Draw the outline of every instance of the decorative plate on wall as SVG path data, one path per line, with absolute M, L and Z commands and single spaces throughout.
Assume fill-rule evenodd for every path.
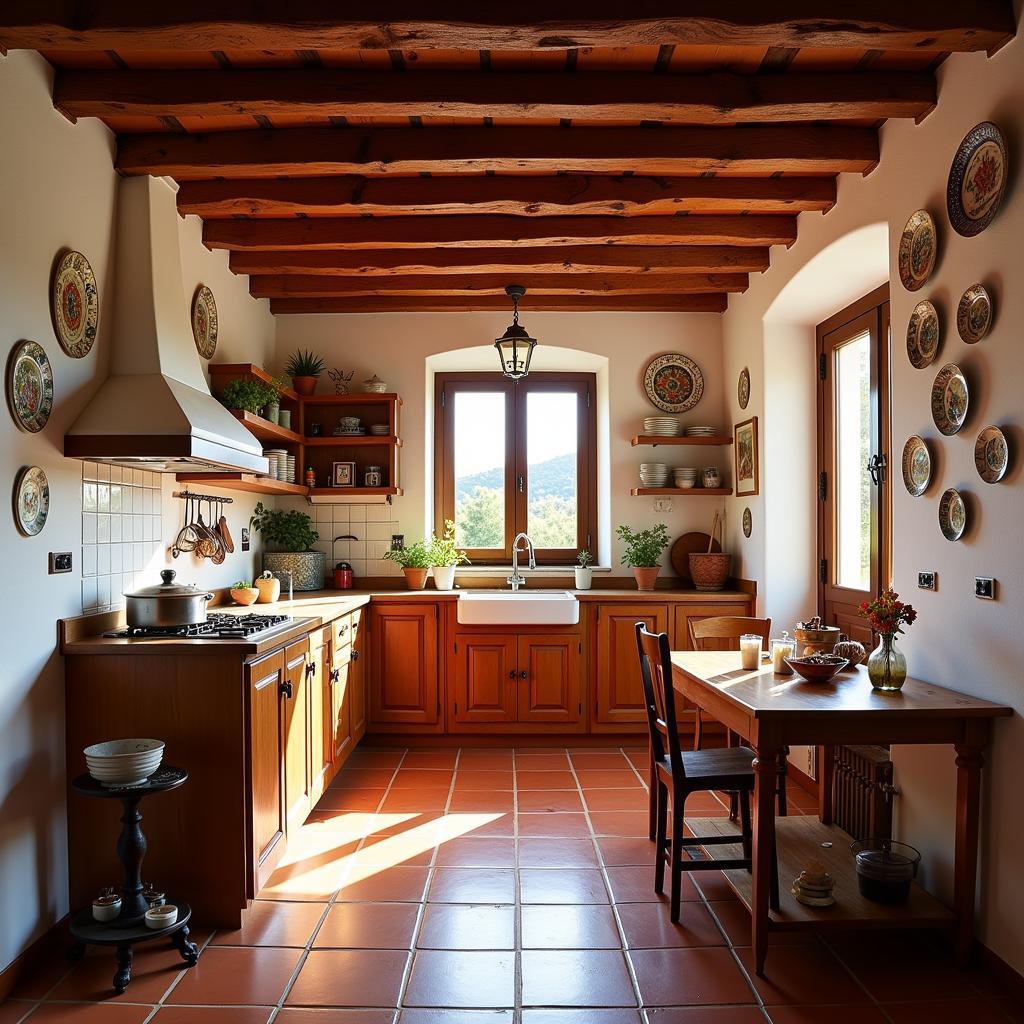
M 666 412 L 679 413 L 693 408 L 703 396 L 704 384 L 702 372 L 695 362 L 684 355 L 674 353 L 661 356 L 653 360 L 646 369 L 644 377 L 644 386 L 648 397 L 652 404 Z
M 742 516 L 742 527 L 743 533 L 746 538 L 750 538 L 752 531 L 752 514 L 749 507 L 745 507 Z
M 41 531 L 46 522 L 49 508 L 49 490 L 46 475 L 40 467 L 26 467 L 21 470 L 16 479 L 14 491 L 14 511 L 17 528 L 24 536 L 35 536 Z
M 56 336 L 63 350 L 72 358 L 82 358 L 89 353 L 96 339 L 99 314 L 98 290 L 92 268 L 84 255 L 75 251 L 65 251 L 58 259 L 53 276 L 51 295 L 51 309 Z
M 216 303 L 212 291 L 208 286 L 200 284 L 194 293 L 191 312 L 192 326 L 196 347 L 201 357 L 208 360 L 212 358 L 216 350 L 218 335 L 218 319 Z
M 937 237 L 934 221 L 927 210 L 921 209 L 914 212 L 907 222 L 901 236 L 898 253 L 898 268 L 901 281 L 907 290 L 915 291 L 921 288 L 930 277 L 935 264 L 937 252 Z
M 938 516 L 940 528 L 943 535 L 948 541 L 958 541 L 963 535 L 966 528 L 967 514 L 964 498 L 956 488 L 949 488 L 943 494 L 940 500 Z
M 940 339 L 940 327 L 938 315 L 935 307 L 931 301 L 923 300 L 916 305 L 913 311 L 907 328 L 906 341 L 908 357 L 914 367 L 920 369 L 925 368 L 933 362 L 938 352 Z
M 7 400 L 13 416 L 20 429 L 30 432 L 38 432 L 44 427 L 51 413 L 53 402 L 53 377 L 51 365 L 42 346 L 33 341 L 23 341 L 13 348 L 7 367 Z
M 970 130 L 959 145 L 950 169 L 947 185 L 947 210 L 952 227 L 961 235 L 974 236 L 984 230 L 996 216 L 1001 202 L 1007 178 L 1007 150 L 1001 130 L 991 122 L 982 122 Z
M 935 426 L 945 435 L 956 434 L 961 428 L 966 418 L 969 401 L 969 390 L 967 382 L 960 368 L 955 363 L 947 363 L 940 369 L 933 383 L 931 393 L 931 410 Z
M 975 344 L 987 335 L 991 326 L 993 309 L 990 295 L 982 284 L 977 283 L 966 289 L 959 302 L 957 312 L 957 327 L 962 340 L 969 344 Z
M 1005 474 L 1008 464 L 1008 448 L 1006 438 L 999 426 L 991 425 L 984 428 L 979 434 L 975 444 L 974 457 L 976 468 L 982 480 L 988 483 L 998 482 Z
M 749 371 L 746 367 L 741 370 L 738 380 L 737 391 L 738 403 L 741 409 L 746 409 L 750 396 L 750 378 Z
M 912 496 L 920 496 L 926 491 L 931 479 L 931 456 L 925 441 L 920 436 L 914 435 L 907 440 L 904 448 L 902 459 L 902 471 L 904 483 L 907 490 Z

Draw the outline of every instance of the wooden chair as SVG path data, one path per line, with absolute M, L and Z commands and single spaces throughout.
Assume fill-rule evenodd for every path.
M 683 752 L 680 747 L 668 636 L 649 632 L 643 623 L 636 623 L 636 634 L 652 753 L 651 789 L 657 799 L 655 892 L 663 893 L 665 862 L 669 864 L 671 879 L 670 914 L 673 923 L 679 922 L 682 872 L 744 868 L 751 871 L 752 834 L 750 810 L 750 795 L 754 788 L 753 749 L 741 746 Z M 742 847 L 742 858 L 690 860 L 684 853 L 684 824 L 685 802 L 690 793 L 725 789 L 739 794 L 741 836 L 719 835 L 690 839 L 689 846 L 735 845 L 739 839 Z M 771 900 L 773 908 L 778 906 L 778 873 L 773 873 Z M 667 837 L 669 817 L 671 821 L 671 842 Z

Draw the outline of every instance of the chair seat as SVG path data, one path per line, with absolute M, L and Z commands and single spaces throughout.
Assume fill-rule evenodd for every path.
M 684 785 L 693 790 L 719 787 L 730 784 L 734 787 L 752 788 L 754 777 L 752 763 L 756 755 L 752 749 L 744 746 L 722 748 L 710 748 L 693 751 L 680 751 L 685 773 Z M 667 756 L 656 764 L 661 773 L 669 778 L 672 773 L 670 760 Z

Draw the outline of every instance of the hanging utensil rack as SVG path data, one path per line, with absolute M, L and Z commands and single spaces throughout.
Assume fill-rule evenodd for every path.
M 172 492 L 172 497 L 184 500 L 195 500 L 219 503 L 220 504 L 232 504 L 234 499 L 226 497 L 195 492 L 188 490 Z

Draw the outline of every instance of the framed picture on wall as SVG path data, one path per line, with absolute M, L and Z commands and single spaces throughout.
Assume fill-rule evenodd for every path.
M 355 484 L 355 461 L 341 461 L 332 463 L 332 472 L 331 485 L 334 487 L 353 487 Z
M 734 426 L 735 488 L 736 496 L 758 495 L 759 467 L 757 417 L 753 417 Z

